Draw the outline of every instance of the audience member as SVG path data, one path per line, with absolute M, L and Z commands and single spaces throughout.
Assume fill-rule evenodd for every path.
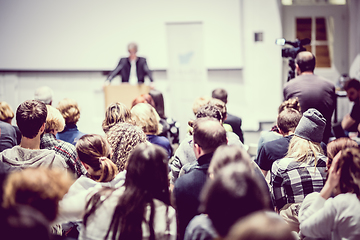
M 198 214 L 199 200 L 199 194 L 207 178 L 207 171 L 214 152 L 219 145 L 227 144 L 226 132 L 218 120 L 207 118 L 198 118 L 193 125 L 193 150 L 197 159 L 195 167 L 188 173 L 179 178 L 175 183 L 174 191 L 173 192 L 175 199 L 178 217 L 180 238 L 183 238 L 186 226 L 193 217 Z
M 155 103 L 151 95 L 149 94 L 143 94 L 137 97 L 133 100 L 131 108 L 132 108 L 139 103 L 147 103 L 151 105 L 151 106 L 155 108 Z
M 227 124 L 231 125 L 232 129 L 235 134 L 237 134 L 240 139 L 241 142 L 244 143 L 244 138 L 243 133 L 241 127 L 242 123 L 242 119 L 236 116 L 229 113 L 227 113 L 225 119 L 224 123 Z M 212 91 L 212 98 L 218 99 L 222 101 L 226 104 L 228 103 L 227 98 L 228 98 L 228 94 L 226 90 L 221 88 L 218 88 Z
M 112 153 L 111 160 L 115 163 L 118 168 L 119 172 L 124 171 L 126 163 L 129 155 L 138 144 L 146 142 L 146 136 L 144 132 L 143 132 L 141 128 L 128 123 L 120 123 L 120 122 L 114 126 L 108 131 L 107 135 L 107 139 L 111 147 Z
M 59 132 L 63 130 L 65 125 L 65 121 L 60 112 L 55 108 L 50 105 L 47 105 L 47 115 L 45 129 L 44 133 L 40 141 L 40 149 L 46 149 L 53 150 L 60 156 L 61 156 L 68 166 L 69 169 L 75 176 L 77 178 L 87 173 L 85 169 L 81 163 L 77 159 L 77 155 L 75 147 L 71 144 L 67 142 L 61 140 L 57 140 L 55 136 Z
M 273 212 L 259 211 L 249 215 L 238 221 L 232 226 L 225 240 L 297 240 L 298 238 L 296 234 L 292 232 L 287 223 L 279 216 Z
M 4 209 L 0 208 L 0 222 L 1 240 L 22 240 L 26 239 L 47 240 L 51 240 L 49 229 L 50 223 L 41 212 L 29 206 L 23 205 L 18 205 Z
M 232 225 L 238 220 L 252 213 L 257 211 L 269 209 L 269 201 L 267 192 L 259 178 L 254 175 L 249 166 L 243 163 L 231 163 L 222 169 L 219 172 L 212 181 L 208 180 L 201 193 L 201 205 L 200 209 L 209 216 L 213 225 L 220 237 L 224 238 L 228 233 Z
M 154 107 L 147 103 L 139 103 L 132 107 L 131 111 L 132 119 L 134 124 L 142 128 L 147 137 L 147 140 L 151 143 L 158 145 L 162 147 L 166 150 L 168 154 L 168 158 L 170 158 L 172 154 L 172 148 L 169 141 L 166 137 L 162 136 L 158 136 L 162 131 L 162 126 L 160 123 L 160 118 Z
M 293 230 L 298 231 L 298 226 L 297 213 L 303 199 L 309 194 L 313 192 L 320 192 L 324 184 L 326 177 L 326 158 L 320 145 L 325 127 L 326 121 L 320 112 L 312 108 L 306 111 L 303 115 L 295 130 L 294 135 L 290 142 L 288 152 L 285 157 L 274 162 L 272 166 L 271 175 L 271 184 L 273 191 L 273 199 L 277 210 L 282 214 L 284 219 L 290 224 Z
M 283 138 L 283 136 L 280 132 L 277 125 L 275 124 L 271 129 L 270 131 L 262 131 L 258 142 L 257 156 L 259 155 L 261 147 L 267 142 Z M 278 110 L 278 115 L 283 111 L 286 109 L 293 109 L 298 111 L 301 112 L 301 108 L 297 98 L 292 98 L 294 99 L 289 99 L 282 102 L 279 107 Z
M 344 118 L 341 123 L 342 128 L 347 131 L 356 132 L 360 132 L 360 82 L 356 79 L 349 79 L 345 84 L 344 88 L 347 93 L 347 96 L 350 101 L 355 103 L 354 104 L 350 114 L 347 114 Z
M 261 147 L 256 161 L 259 166 L 265 177 L 267 176 L 268 171 L 270 171 L 272 166 L 273 162 L 277 160 L 285 157 L 288 151 L 288 147 L 291 139 L 292 139 L 295 129 L 299 122 L 302 116 L 300 112 L 292 108 L 288 108 L 279 113 L 277 120 L 277 126 L 279 130 L 283 137 L 279 139 L 264 143 L 265 144 Z
M 103 120 L 102 127 L 104 132 L 107 133 L 110 129 L 112 127 L 115 125 L 119 122 L 126 122 L 130 123 L 132 122 L 130 109 L 124 104 L 119 102 L 117 102 L 109 105 L 109 106 L 106 110 L 105 115 L 105 119 Z
M 261 181 L 266 191 L 267 198 L 269 202 L 269 206 L 272 205 L 270 198 L 270 194 L 269 189 L 263 175 L 258 167 L 254 161 L 252 161 L 248 153 L 244 149 L 239 146 L 233 145 L 220 145 L 216 150 L 213 156 L 208 169 L 208 173 L 209 179 L 214 179 L 218 175 L 222 168 L 232 163 L 241 163 L 245 165 L 251 173 Z M 184 240 L 207 239 L 213 239 L 219 237 L 216 231 L 213 226 L 212 222 L 209 218 L 207 214 L 202 213 L 202 214 L 197 215 L 191 220 L 187 226 L 185 233 Z
M 332 162 L 335 156 L 342 150 L 346 148 L 354 147 L 358 147 L 358 146 L 357 142 L 347 137 L 343 137 L 334 140 L 327 144 L 327 169 L 330 169 Z
M 34 94 L 34 99 L 42 102 L 46 104 L 47 105 L 52 105 L 53 97 L 54 94 L 52 89 L 47 86 L 44 86 L 37 88 Z
M 295 60 L 296 70 L 298 76 L 285 84 L 283 91 L 284 99 L 286 100 L 292 98 L 298 97 L 302 112 L 303 113 L 311 108 L 315 108 L 323 115 L 326 120 L 326 125 L 322 140 L 326 144 L 331 134 L 331 118 L 334 111 L 336 102 L 335 85 L 330 81 L 314 74 L 315 64 L 316 63 L 315 56 L 310 52 L 304 51 L 298 53 Z
M 45 216 L 48 221 L 52 222 L 56 218 L 58 211 L 58 204 L 70 187 L 73 182 L 73 180 L 65 173 L 56 169 L 41 168 L 29 168 L 22 171 L 14 172 L 9 175 L 4 186 L 3 205 L 4 208 L 8 208 L 16 206 L 18 204 L 27 205 L 32 207 L 39 211 Z
M 71 99 L 66 98 L 62 100 L 58 104 L 57 108 L 60 112 L 64 118 L 66 123 L 65 127 L 63 131 L 58 133 L 57 136 L 58 139 L 68 142 L 74 145 L 75 146 L 79 138 L 86 134 L 79 131 L 76 125 L 80 117 L 80 110 L 76 101 Z
M 319 193 L 313 193 L 308 195 L 305 199 L 300 209 L 299 216 L 301 235 L 308 237 L 319 239 L 360 239 L 360 214 L 359 216 L 360 206 L 360 153 L 359 148 L 348 148 L 338 153 L 334 158 L 329 171 L 329 175 L 324 187 Z M 333 193 L 335 198 L 329 198 Z
M 201 96 L 203 97 L 199 97 L 194 100 L 192 108 L 194 114 L 196 117 L 196 114 L 199 108 L 203 106 L 208 104 L 210 102 L 211 98 L 212 97 L 205 96 Z
M 61 223 L 81 221 L 84 215 L 85 207 L 87 202 L 86 197 L 96 189 L 103 187 L 118 188 L 124 185 L 126 170 L 119 173 L 116 165 L 109 159 L 111 154 L 110 145 L 104 137 L 96 134 L 87 134 L 80 138 L 76 145 L 76 149 L 80 160 L 87 170 L 89 177 L 83 176 L 78 179 L 73 183 L 68 192 L 60 202 L 59 205 L 59 214 L 56 220 L 57 223 Z
M 84 217 L 84 227 L 81 228 L 80 239 L 92 238 L 93 239 L 176 239 L 176 216 L 175 211 L 170 205 L 167 158 L 166 152 L 160 147 L 156 145 L 143 143 L 136 147 L 129 157 L 125 182 L 123 187 L 115 189 L 104 188 L 91 197 L 86 209 L 86 213 Z
M 193 168 L 196 160 L 197 159 L 194 152 L 192 143 L 193 139 L 193 135 L 188 135 L 181 143 L 176 151 L 175 151 L 173 159 L 170 166 L 171 170 L 170 177 L 171 175 L 170 183 L 171 187 L 179 177 Z M 217 119 L 222 125 L 223 117 L 219 108 L 215 104 L 208 103 L 198 109 L 197 108 L 196 119 L 204 118 L 208 117 Z M 239 139 L 237 135 L 232 132 L 226 132 L 226 136 L 228 141 L 228 145 L 238 145 L 242 147 L 243 145 Z M 193 122 L 189 120 L 189 125 L 192 126 Z M 183 166 L 187 165 L 187 167 Z
M 40 149 L 40 142 L 41 136 L 44 132 L 46 123 L 47 111 L 46 105 L 44 103 L 34 100 L 29 100 L 20 104 L 18 108 L 17 107 L 16 118 L 17 124 L 22 134 L 22 138 L 19 146 L 15 146 L 11 149 L 7 149 L 0 153 L 0 161 L 7 163 L 13 166 L 23 168 L 45 166 L 43 167 L 67 169 L 68 167 L 64 160 L 52 150 L 44 149 Z
M 11 125 L 11 122 L 14 116 L 14 114 L 12 110 L 9 105 L 5 102 L 0 102 L 0 152 L 1 152 L 6 149 L 11 148 L 19 144 L 21 140 L 21 134 L 18 134 L 15 127 Z M 20 136 L 20 141 L 18 141 L 18 136 Z

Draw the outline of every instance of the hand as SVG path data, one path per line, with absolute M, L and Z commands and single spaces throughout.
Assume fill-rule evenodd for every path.
M 330 184 L 329 185 L 332 189 L 336 187 L 339 183 L 340 178 L 341 174 L 341 169 L 339 168 L 338 170 L 339 158 L 340 160 L 341 150 L 334 158 L 329 171 L 328 179 L 326 183 L 326 184 Z

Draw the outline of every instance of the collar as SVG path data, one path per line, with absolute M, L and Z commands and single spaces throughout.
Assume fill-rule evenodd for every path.
M 77 130 L 77 128 L 76 124 L 72 123 L 70 124 L 66 124 L 66 125 L 63 131 L 61 132 L 64 132 L 65 130 L 69 130 L 72 129 L 70 130 L 74 129 Z
M 199 157 L 197 161 L 198 161 L 198 163 L 200 166 L 205 164 L 209 164 L 212 158 L 214 153 L 212 152 L 210 153 L 208 153 L 203 155 Z

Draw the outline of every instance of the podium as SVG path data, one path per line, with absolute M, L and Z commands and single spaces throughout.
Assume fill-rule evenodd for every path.
M 132 105 L 132 101 L 137 97 L 142 94 L 144 94 L 149 93 L 150 89 L 150 86 L 143 84 L 135 85 L 131 85 L 128 83 L 123 83 L 119 85 L 109 85 L 104 87 L 105 105 L 105 109 L 107 109 L 110 104 L 116 102 L 120 102 L 124 104 L 130 109 Z

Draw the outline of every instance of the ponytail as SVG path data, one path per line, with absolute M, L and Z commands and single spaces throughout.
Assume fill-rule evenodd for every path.
M 98 177 L 100 178 L 95 181 L 99 182 L 108 182 L 114 179 L 118 172 L 117 166 L 109 159 L 105 157 L 100 157 L 99 160 L 99 162 L 101 170 L 101 175 Z

